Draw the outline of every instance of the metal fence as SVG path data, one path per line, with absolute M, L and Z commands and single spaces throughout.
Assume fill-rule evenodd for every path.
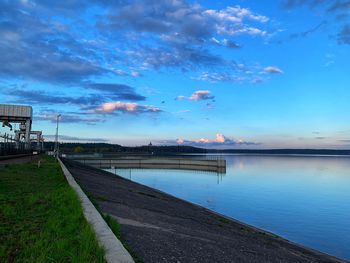
M 226 173 L 226 160 L 222 159 L 209 159 L 187 158 L 182 158 L 177 155 L 177 158 L 161 157 L 151 156 L 153 157 L 136 157 L 136 156 L 120 158 L 73 158 L 66 156 L 65 157 L 93 167 L 102 169 L 119 168 L 154 169 L 167 169 L 188 170 L 209 171 L 219 173 Z
M 31 153 L 31 149 L 26 149 L 25 144 L 25 143 L 20 141 L 16 141 L 13 135 L 5 134 L 7 133 L 3 134 L 0 133 L 0 156 L 12 155 L 21 154 Z

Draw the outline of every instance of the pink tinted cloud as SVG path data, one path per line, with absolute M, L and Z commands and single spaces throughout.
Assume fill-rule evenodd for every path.
M 180 138 L 176 140 L 176 142 L 179 146 L 180 145 L 184 144 L 184 140 Z
M 224 135 L 219 133 L 218 134 L 217 132 L 215 141 L 220 143 L 224 143 L 226 139 Z
M 152 112 L 154 113 L 161 112 L 161 109 L 157 107 L 150 105 L 142 105 L 135 103 L 131 103 L 116 101 L 118 102 L 110 102 L 104 103 L 100 106 L 95 109 L 94 110 L 95 113 L 101 113 L 105 114 L 118 112 L 129 113 L 136 113 L 134 114 L 141 113 Z
M 198 101 L 207 100 L 211 100 L 215 98 L 215 96 L 213 96 L 209 90 L 198 90 L 194 92 L 193 93 L 190 97 L 188 97 L 181 95 L 176 97 L 175 100 L 183 100 Z
M 248 145 L 257 145 L 261 143 L 246 141 L 241 139 L 237 139 L 229 138 L 220 133 L 215 134 L 215 139 L 201 138 L 197 140 L 193 140 L 177 139 L 175 143 L 179 145 L 184 145 L 202 147 L 214 147 L 227 146 Z M 163 143 L 174 143 L 174 141 L 168 140 L 170 141 L 163 141 Z
M 209 90 L 198 90 L 194 92 L 189 99 L 190 100 L 198 101 L 203 100 L 207 100 L 214 99 L 214 97 Z

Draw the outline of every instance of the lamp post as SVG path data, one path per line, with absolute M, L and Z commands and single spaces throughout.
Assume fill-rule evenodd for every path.
M 56 135 L 55 136 L 55 144 L 54 153 L 56 158 L 58 158 L 59 154 L 58 136 L 59 119 L 61 116 L 61 114 L 58 114 L 57 117 Z

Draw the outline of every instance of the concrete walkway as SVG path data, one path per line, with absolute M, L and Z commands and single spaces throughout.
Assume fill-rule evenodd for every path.
M 61 167 L 68 182 L 78 195 L 82 205 L 85 217 L 90 224 L 93 228 L 96 234 L 99 244 L 104 248 L 105 252 L 105 257 L 108 263 L 133 263 L 134 261 L 128 252 L 114 234 L 102 217 L 74 179 L 71 174 L 61 160 L 59 160 Z

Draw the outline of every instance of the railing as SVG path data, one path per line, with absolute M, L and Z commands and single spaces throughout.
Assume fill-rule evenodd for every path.
M 0 134 L 0 156 L 14 155 L 21 154 L 31 153 L 31 150 L 25 148 L 25 144 L 24 142 L 16 141 L 14 137 L 11 135 L 4 133 L 6 134 Z
M 226 160 L 222 159 L 212 160 L 204 159 L 184 158 L 180 158 L 176 156 L 172 158 L 158 157 L 128 157 L 124 156 L 123 158 L 116 158 L 112 159 L 102 158 L 72 158 L 75 160 L 86 165 L 87 165 L 102 169 L 124 168 L 143 169 L 172 169 L 189 170 L 210 171 L 220 173 L 226 173 Z
M 181 158 L 182 159 L 188 159 L 211 160 L 223 160 L 225 159 L 223 154 L 212 154 L 190 153 L 158 153 L 154 154 L 150 153 L 85 153 L 81 154 L 64 154 L 65 157 L 71 159 L 128 159 L 135 159 L 156 158 L 177 159 Z

